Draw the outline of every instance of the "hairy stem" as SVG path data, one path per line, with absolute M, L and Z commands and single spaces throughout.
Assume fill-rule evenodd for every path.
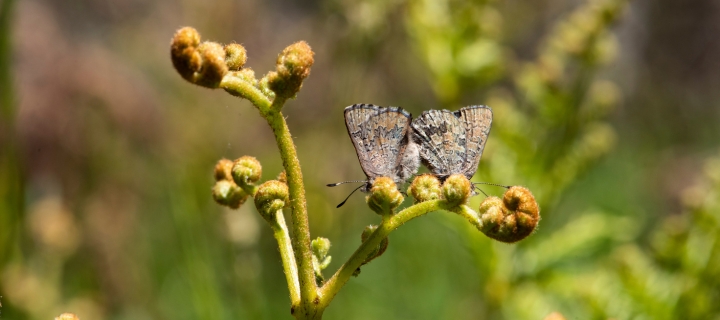
M 289 288 L 290 296 L 292 305 L 296 305 L 300 303 L 301 297 L 298 275 L 298 271 L 290 236 L 284 218 L 282 210 L 278 210 L 275 217 L 276 223 L 271 225 L 272 227 L 274 236 L 278 242 L 283 268 Z
M 299 268 L 299 277 L 302 301 L 302 308 L 306 313 L 313 309 L 312 303 L 317 297 L 317 289 L 312 261 L 311 244 L 304 186 L 301 169 L 293 141 L 284 118 L 274 105 L 266 114 L 266 119 L 274 132 L 286 173 L 290 196 L 291 217 L 293 232 L 292 242 Z
M 280 152 L 286 174 L 289 191 L 293 236 L 291 242 L 297 266 L 293 271 L 296 271 L 299 278 L 300 305 L 296 305 L 293 299 L 293 309 L 297 318 L 311 318 L 322 315 L 313 305 L 318 295 L 312 260 L 311 243 L 303 178 L 300 165 L 295 147 L 285 119 L 280 111 L 286 100 L 278 97 L 271 102 L 258 88 L 241 78 L 233 75 L 226 75 L 219 86 L 231 94 L 250 100 L 257 107 L 260 113 L 266 120 L 272 129 Z M 292 298 L 293 293 L 292 284 L 288 283 Z
M 228 73 L 222 80 L 219 86 L 232 95 L 244 98 L 250 101 L 253 105 L 257 107 L 263 117 L 265 117 L 271 106 L 271 101 L 257 88 L 246 80 Z
M 451 208 L 445 200 L 431 200 L 414 205 L 407 208 L 394 215 L 385 217 L 377 229 L 370 236 L 366 241 L 362 243 L 349 259 L 325 284 L 320 290 L 320 295 L 321 299 L 318 307 L 322 309 L 326 308 L 338 292 L 345 284 L 353 274 L 356 269 L 361 266 L 366 259 L 388 234 L 410 220 L 436 210 L 446 210 L 456 212 L 458 207 Z M 463 213 L 459 213 L 468 219 L 473 215 L 466 213 L 463 208 Z

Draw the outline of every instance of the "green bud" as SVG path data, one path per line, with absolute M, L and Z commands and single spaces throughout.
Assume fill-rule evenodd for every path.
M 374 182 L 371 188 L 370 193 L 366 198 L 367 203 L 372 210 L 378 214 L 383 215 L 387 215 L 392 214 L 394 209 L 398 207 L 403 202 L 404 198 L 398 190 L 394 181 L 387 177 L 378 177 Z
M 215 183 L 212 190 L 213 198 L 218 204 L 227 206 L 231 208 L 236 209 L 246 201 L 249 195 L 246 193 L 232 181 L 224 180 L 220 180 Z
M 415 200 L 415 203 L 425 202 L 431 200 L 436 200 L 441 198 L 441 185 L 439 180 L 434 175 L 430 174 L 423 174 L 415 178 L 412 183 L 408 190 Z
M 325 238 L 319 237 L 314 240 L 311 243 L 313 254 L 313 266 L 317 282 L 320 284 L 325 280 L 322 274 L 322 270 L 326 269 L 330 263 L 332 259 L 328 254 L 331 244 L 329 240 Z
M 228 67 L 230 71 L 236 71 L 242 69 L 247 60 L 247 52 L 245 48 L 241 45 L 236 43 L 232 43 L 225 46 L 225 50 L 226 54 L 225 62 Z
M 247 192 L 254 193 L 246 190 L 255 183 L 260 180 L 262 173 L 262 167 L 260 163 L 256 158 L 249 156 L 244 156 L 235 160 L 231 172 L 233 181 L 247 191 Z
M 289 195 L 288 187 L 286 184 L 276 180 L 269 180 L 259 186 L 255 195 L 255 205 L 258 211 L 268 222 L 273 223 L 275 219 L 275 214 L 285 206 L 285 205 L 289 203 L 288 193 Z
M 319 237 L 314 240 L 311 242 L 313 253 L 318 257 L 322 258 L 326 257 L 329 251 L 331 245 L 330 241 L 327 238 Z
M 444 181 L 442 188 L 442 192 L 444 198 L 450 205 L 457 206 L 467 203 L 468 199 L 472 194 L 472 185 L 468 178 L 461 174 L 453 174 Z
M 276 68 L 276 72 L 271 72 L 267 74 L 268 87 L 278 96 L 287 99 L 294 98 L 302 85 L 303 80 L 310 74 L 310 68 L 314 62 L 313 53 L 309 45 L 305 41 L 300 41 L 285 48 L 282 53 L 278 56 Z

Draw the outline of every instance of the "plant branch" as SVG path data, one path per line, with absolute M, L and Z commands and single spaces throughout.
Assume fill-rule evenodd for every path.
M 319 291 L 321 299 L 318 307 L 322 310 L 327 307 L 337 293 L 345 284 L 371 253 L 375 250 L 382 240 L 388 236 L 388 234 L 410 220 L 436 210 L 446 210 L 458 213 L 462 215 L 469 220 L 473 216 L 477 217 L 477 214 L 467 212 L 466 209 L 472 211 L 470 208 L 463 209 L 467 206 L 456 207 L 452 207 L 444 200 L 431 200 L 414 205 L 407 208 L 394 215 L 384 218 L 382 222 L 376 230 L 369 237 L 353 254 L 348 260 L 325 284 Z M 477 221 L 472 224 L 477 225 Z
M 278 210 L 275 215 L 275 219 L 276 223 L 271 224 L 274 236 L 278 242 L 283 268 L 287 281 L 290 294 L 291 304 L 296 305 L 300 303 L 301 298 L 297 266 L 289 234 L 282 210 Z
M 219 86 L 232 95 L 247 99 L 256 107 L 257 107 L 263 117 L 266 117 L 267 113 L 270 109 L 272 104 L 266 95 L 262 93 L 262 91 L 246 80 L 231 73 L 224 76 Z
M 270 106 L 264 116 L 270 126 L 274 132 L 286 173 L 290 196 L 291 217 L 293 232 L 292 243 L 298 263 L 302 307 L 306 313 L 314 309 L 312 303 L 318 296 L 312 260 L 311 243 L 303 178 L 295 147 L 286 122 L 281 112 L 277 111 L 281 107 L 277 103 L 284 103 L 284 101 L 279 101 Z
M 298 272 L 299 280 L 301 308 L 309 313 L 314 308 L 312 302 L 317 298 L 317 289 L 312 261 L 311 243 L 303 178 L 300 165 L 295 147 L 285 119 L 280 111 L 286 100 L 278 96 L 271 102 L 265 94 L 251 83 L 240 77 L 228 73 L 221 82 L 219 86 L 231 94 L 250 100 L 257 107 L 260 113 L 266 120 L 272 129 L 279 149 L 287 177 L 290 199 L 291 218 L 293 233 L 292 241 L 297 267 L 294 271 Z

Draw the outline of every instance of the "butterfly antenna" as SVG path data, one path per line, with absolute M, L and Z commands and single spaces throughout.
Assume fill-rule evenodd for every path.
M 511 186 L 502 185 L 493 183 L 483 182 L 473 182 L 473 186 L 474 184 L 477 189 L 477 185 L 481 184 L 486 185 L 490 185 L 504 188 L 509 189 L 510 187 Z
M 477 186 L 478 185 L 473 184 L 474 188 L 478 190 L 487 197 L 489 196 L 481 189 Z
M 353 194 L 362 187 L 365 185 L 361 185 L 355 189 L 347 196 L 345 200 L 336 206 L 336 208 L 339 208 L 345 204 L 346 202 L 350 197 Z M 361 181 L 359 182 L 363 182 L 365 181 Z M 329 184 L 328 186 L 330 186 Z
M 368 182 L 365 180 L 357 180 L 353 181 L 347 181 L 335 183 L 328 184 L 325 186 L 330 187 L 334 187 L 342 184 L 349 183 L 366 182 Z

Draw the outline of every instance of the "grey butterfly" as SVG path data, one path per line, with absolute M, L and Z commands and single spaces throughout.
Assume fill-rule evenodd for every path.
M 356 182 L 365 182 L 358 188 L 365 192 L 369 191 L 375 179 L 382 176 L 391 178 L 398 184 L 404 182 L 416 173 L 420 165 L 418 147 L 414 141 L 414 135 L 411 128 L 412 116 L 404 110 L 398 107 L 382 107 L 369 104 L 356 104 L 345 108 L 344 114 L 345 121 L 348 132 L 356 151 L 362 169 L 367 176 L 367 180 Z M 327 185 L 336 186 L 345 182 Z M 344 205 L 344 201 L 339 206 Z
M 486 106 L 468 106 L 454 112 L 446 110 L 432 110 L 426 111 L 417 118 L 413 120 L 411 125 L 420 146 L 420 157 L 424 165 L 435 175 L 442 180 L 453 174 L 464 174 L 469 180 L 475 173 L 491 128 L 492 120 L 492 110 Z

